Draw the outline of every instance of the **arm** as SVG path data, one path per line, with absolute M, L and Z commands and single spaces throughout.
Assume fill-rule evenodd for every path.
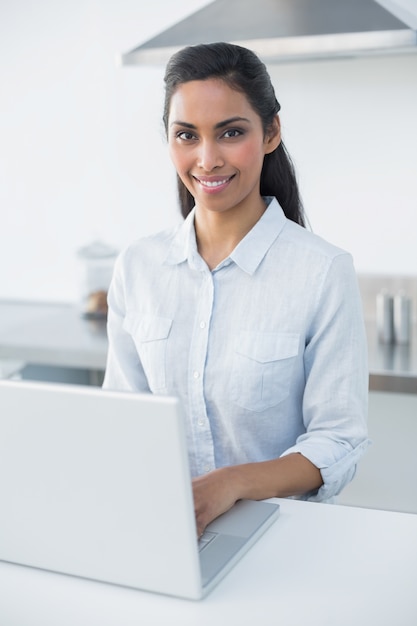
M 108 295 L 108 319 L 107 323 L 108 349 L 106 369 L 103 387 L 109 389 L 129 390 L 140 392 L 148 392 L 149 388 L 147 380 L 131 335 L 125 327 L 126 319 L 125 273 L 123 266 L 123 255 L 121 255 L 116 263 Z
M 334 258 L 325 275 L 322 287 L 318 295 L 316 311 L 311 323 L 310 330 L 304 353 L 305 384 L 302 409 L 305 431 L 284 454 L 299 452 L 320 469 L 323 484 L 316 493 L 308 494 L 308 499 L 318 501 L 331 501 L 354 477 L 357 464 L 369 445 L 367 429 L 368 377 L 367 343 L 363 318 L 362 304 L 351 256 L 346 253 Z
M 323 277 L 321 288 L 317 293 L 316 307 L 312 313 L 303 356 L 305 379 L 302 410 L 305 432 L 276 460 L 220 469 L 196 479 L 193 483 L 197 523 L 200 530 L 208 521 L 229 508 L 238 498 L 261 498 L 296 496 L 323 501 L 333 498 L 353 478 L 358 460 L 368 445 L 366 422 L 368 382 L 367 349 L 362 314 L 362 306 L 350 255 L 343 254 L 333 259 Z
M 193 479 L 194 504 L 198 535 L 201 535 L 208 523 L 227 510 L 239 499 L 249 499 L 260 500 L 272 497 L 287 497 L 293 495 L 299 495 L 318 489 L 323 483 L 320 471 L 307 459 L 297 452 L 269 461 L 245 464 L 221 468 Z

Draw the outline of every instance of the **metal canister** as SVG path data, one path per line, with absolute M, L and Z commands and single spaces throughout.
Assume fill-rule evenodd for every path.
M 410 343 L 411 333 L 411 300 L 405 293 L 401 292 L 394 297 L 394 339 L 397 344 L 406 344 Z
M 376 315 L 378 338 L 381 343 L 392 343 L 394 340 L 394 297 L 385 290 L 383 290 L 377 295 L 376 304 Z

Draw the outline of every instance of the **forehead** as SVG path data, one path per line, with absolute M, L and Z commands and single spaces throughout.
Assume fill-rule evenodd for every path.
M 221 120 L 236 116 L 243 116 L 249 118 L 259 117 L 251 106 L 245 94 L 230 87 L 227 83 L 220 79 L 206 79 L 208 80 L 189 81 L 178 86 L 171 99 L 169 111 L 169 122 L 181 121 L 195 124 L 203 119 L 208 124 L 211 120 L 214 124 Z

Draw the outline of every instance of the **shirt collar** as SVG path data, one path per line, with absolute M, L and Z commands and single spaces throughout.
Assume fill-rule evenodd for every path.
M 256 270 L 271 246 L 282 230 L 286 221 L 286 217 L 283 211 L 275 197 L 265 197 L 264 199 L 267 204 L 267 209 L 255 225 L 230 254 L 230 258 L 243 270 L 247 273 L 252 275 Z
M 287 218 L 275 197 L 264 197 L 267 207 L 265 212 L 254 226 L 240 242 L 232 252 L 229 258 L 244 271 L 249 274 L 254 273 L 269 249 L 284 227 Z M 165 260 L 169 264 L 178 264 L 188 260 L 190 266 L 196 269 L 202 269 L 204 263 L 197 251 L 194 223 L 195 207 L 187 217 L 175 235 Z
M 198 253 L 194 225 L 195 206 L 188 215 L 175 234 L 166 256 L 165 263 L 170 265 L 174 265 L 182 263 L 188 260 L 190 265 L 194 268 L 199 269 L 201 264 L 205 264 Z

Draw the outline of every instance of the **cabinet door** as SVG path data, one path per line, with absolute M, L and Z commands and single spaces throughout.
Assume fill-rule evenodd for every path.
M 353 480 L 337 498 L 339 504 L 397 511 L 417 513 L 417 456 L 416 452 L 417 432 L 417 395 L 370 391 L 369 396 L 369 436 L 372 442 L 358 466 L 357 473 Z

